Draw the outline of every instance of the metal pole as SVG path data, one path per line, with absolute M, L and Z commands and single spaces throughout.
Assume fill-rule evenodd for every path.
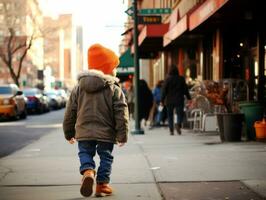
M 134 29 L 134 38 L 133 36 L 134 44 L 134 59 L 135 71 L 134 75 L 135 75 L 134 83 L 135 102 L 134 106 L 135 124 L 135 130 L 132 131 L 132 134 L 144 134 L 144 133 L 143 129 L 142 131 L 140 126 L 139 109 L 139 67 L 138 48 L 138 25 L 137 4 L 137 0 L 133 0 L 133 5 Z

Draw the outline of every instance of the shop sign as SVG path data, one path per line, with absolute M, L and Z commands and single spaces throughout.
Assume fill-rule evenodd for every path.
M 138 23 L 141 24 L 161 24 L 162 18 L 161 16 L 152 15 L 148 16 L 144 15 L 145 16 L 138 16 Z
M 120 74 L 133 74 L 135 72 L 135 68 L 133 67 L 118 67 L 117 69 L 117 73 Z

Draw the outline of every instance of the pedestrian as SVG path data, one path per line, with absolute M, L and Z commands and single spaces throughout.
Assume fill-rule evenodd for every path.
M 161 90 L 163 82 L 162 80 L 159 80 L 156 85 L 152 92 L 153 94 L 154 106 L 154 110 L 153 121 L 154 121 L 153 125 L 158 126 L 160 126 L 162 119 L 162 112 L 163 108 L 160 104 L 161 100 Z
M 161 103 L 162 105 L 166 105 L 167 111 L 168 120 L 168 124 L 170 132 L 170 135 L 174 135 L 174 110 L 175 110 L 177 117 L 177 123 L 175 126 L 176 130 L 179 135 L 181 134 L 181 128 L 183 120 L 184 114 L 184 96 L 186 96 L 190 103 L 191 97 L 189 93 L 188 88 L 188 87 L 183 76 L 180 76 L 177 68 L 176 65 L 172 65 L 171 67 L 168 75 L 164 82 L 162 90 Z
M 63 125 L 64 135 L 71 145 L 77 140 L 78 144 L 80 165 L 80 174 L 83 175 L 80 191 L 83 196 L 87 197 L 92 195 L 93 191 L 94 179 L 96 175 L 96 196 L 104 196 L 112 194 L 112 189 L 109 184 L 113 159 L 112 151 L 115 143 L 122 147 L 127 142 L 128 136 L 128 109 L 125 97 L 118 83 L 118 79 L 115 77 L 116 73 L 116 68 L 119 63 L 119 59 L 113 51 L 99 44 L 93 44 L 88 50 L 88 64 L 89 70 L 81 73 L 78 77 L 78 82 L 72 91 L 66 108 Z M 94 159 L 96 151 L 100 159 L 100 164 L 96 172 Z
M 143 79 L 140 79 L 139 82 L 139 118 L 140 120 L 144 120 L 144 125 L 146 125 L 146 123 L 148 120 L 150 111 L 152 107 L 153 103 L 153 97 L 152 92 L 148 86 L 147 82 Z
M 133 117 L 134 115 L 134 95 L 133 84 L 130 82 L 129 81 L 128 88 L 126 94 L 127 104 L 128 102 L 129 114 L 130 118 L 135 118 Z

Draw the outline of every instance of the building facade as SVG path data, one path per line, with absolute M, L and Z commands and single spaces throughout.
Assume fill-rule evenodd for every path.
M 25 87 L 30 86 L 35 86 L 39 84 L 41 80 L 38 80 L 38 70 L 43 70 L 43 53 L 42 49 L 43 45 L 43 40 L 41 36 L 40 27 L 42 24 L 42 13 L 40 9 L 37 1 L 33 0 L 0 0 L 0 46 L 4 53 L 7 52 L 8 45 L 8 41 L 12 41 L 12 67 L 16 73 L 18 71 L 18 67 L 19 61 L 23 55 L 23 53 L 30 43 L 30 48 L 27 53 L 25 58 L 22 63 L 20 78 L 20 85 Z M 0 71 L 1 75 L 0 82 L 3 83 L 14 83 L 9 71 L 2 59 L 0 59 Z M 15 50 L 18 46 L 22 46 L 25 42 L 25 46 L 16 51 Z M 10 40 L 11 36 L 11 29 L 12 31 L 12 40 Z
M 142 25 L 138 38 L 140 58 L 147 60 L 141 67 L 145 67 L 145 74 L 148 70 L 149 81 L 151 88 L 160 79 L 164 79 L 171 65 L 175 65 L 178 67 L 180 74 L 185 76 L 188 83 L 192 85 L 197 81 L 208 80 L 218 81 L 224 79 L 239 79 L 244 80 L 249 84 L 249 100 L 266 100 L 266 81 L 265 52 L 266 44 L 265 40 L 266 32 L 263 24 L 266 19 L 266 15 L 264 11 L 266 7 L 261 1 L 241 0 L 177 0 L 173 1 L 161 0 L 139 0 L 138 5 L 139 15 L 141 10 L 151 8 L 171 9 L 171 13 L 167 14 L 153 14 L 162 16 L 162 23 L 154 24 L 146 24 Z
M 75 83 L 76 79 L 77 73 L 82 70 L 83 64 L 83 45 L 82 47 L 83 40 L 83 36 L 82 27 L 79 27 L 74 24 L 72 14 L 66 14 L 62 15 L 59 15 L 58 18 L 54 19 L 50 17 L 44 17 L 44 23 L 47 28 L 48 26 L 49 33 L 45 35 L 44 40 L 44 57 L 46 88 L 55 87 L 63 87 L 72 88 Z

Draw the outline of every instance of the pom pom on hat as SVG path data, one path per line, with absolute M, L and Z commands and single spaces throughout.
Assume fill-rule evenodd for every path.
M 102 71 L 105 74 L 111 74 L 114 68 L 115 69 L 119 64 L 119 59 L 117 55 L 111 50 L 99 44 L 95 44 L 91 46 L 90 46 L 88 50 L 88 65 L 89 69 L 94 69 Z

